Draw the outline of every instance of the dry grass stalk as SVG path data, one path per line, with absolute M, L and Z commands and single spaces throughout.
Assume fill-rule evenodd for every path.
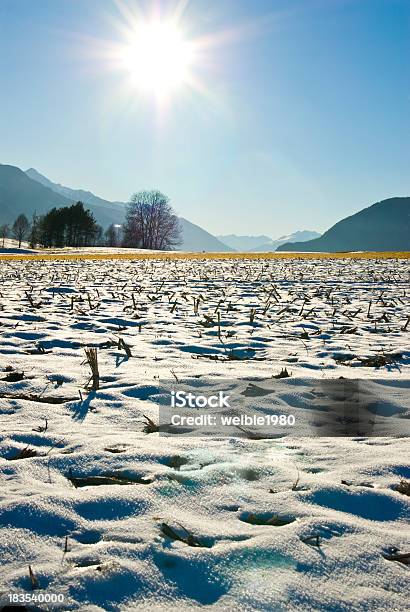
M 34 590 L 38 589 L 39 587 L 38 581 L 30 565 L 29 566 L 29 574 L 31 586 L 31 589 Z
M 395 487 L 395 490 L 400 493 L 407 496 L 410 496 L 410 481 L 403 479 L 401 479 L 399 484 Z
M 290 375 L 286 367 L 281 369 L 280 373 L 277 374 L 272 376 L 272 378 L 276 379 L 280 379 L 290 377 Z
M 103 486 L 114 486 L 135 485 L 139 484 L 146 485 L 153 483 L 152 479 L 141 477 L 128 478 L 121 475 L 111 475 L 107 474 L 85 477 L 75 477 L 70 474 L 66 477 L 75 488 Z
M 405 565 L 410 565 L 410 553 L 393 553 L 391 554 L 387 554 L 383 555 L 386 560 L 393 561 L 397 561 Z
M 98 362 L 98 352 L 96 348 L 87 347 L 85 350 L 87 361 L 92 373 L 92 390 L 99 390 L 100 378 Z
M 292 491 L 297 491 L 300 479 L 300 473 L 298 468 L 297 470 L 297 476 L 296 480 L 293 485 L 292 487 Z
M 302 542 L 312 546 L 320 547 L 320 537 L 322 537 L 318 534 L 314 535 L 308 536 L 304 538 L 301 538 Z
M 410 319 L 410 314 L 407 318 L 407 320 L 405 324 L 402 328 L 401 330 L 403 331 L 407 331 L 408 325 L 409 327 Z
M 47 431 L 48 427 L 48 419 L 44 419 L 45 421 L 45 425 L 43 426 L 39 426 L 35 428 L 33 428 L 33 431 L 40 433 L 43 433 Z
M 279 527 L 287 525 L 297 520 L 293 517 L 286 517 L 275 514 L 270 517 L 266 517 L 250 513 L 247 517 L 240 519 L 252 525 L 263 526 L 274 526 Z
M 38 452 L 34 449 L 33 449 L 28 446 L 26 446 L 26 447 L 19 451 L 17 451 L 17 453 L 11 457 L 10 458 L 11 462 L 13 460 L 17 460 L 29 458 L 38 456 Z
M 148 434 L 158 432 L 159 430 L 159 426 L 151 419 L 148 416 L 144 415 L 142 416 L 146 419 L 146 423 L 144 425 L 144 432 Z
M 7 382 L 18 382 L 24 379 L 24 372 L 18 372 L 14 371 L 8 373 L 3 380 Z
M 177 541 L 180 541 L 192 547 L 200 547 L 204 546 L 196 537 L 185 528 L 181 526 L 186 533 L 186 536 L 181 536 L 171 527 L 166 523 L 161 523 L 161 532 L 164 536 Z
M 132 356 L 131 350 L 130 346 L 126 344 L 124 340 L 121 338 L 119 338 L 118 343 L 118 348 L 119 350 L 123 349 L 125 352 L 128 358 L 131 358 Z
M 171 373 L 175 379 L 178 384 L 180 384 L 180 380 L 179 379 L 175 373 L 173 369 L 169 370 L 171 371 Z

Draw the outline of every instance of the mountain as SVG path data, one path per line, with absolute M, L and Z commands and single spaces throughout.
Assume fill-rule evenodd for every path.
M 73 201 L 81 201 L 92 209 L 99 223 L 105 227 L 112 223 L 118 224 L 122 224 L 125 217 L 126 203 L 122 202 L 113 202 L 105 200 L 95 195 L 91 192 L 80 189 L 75 190 L 51 181 L 32 167 L 25 173 L 31 178 L 56 192 Z M 181 217 L 180 219 L 182 230 L 183 242 L 179 250 L 192 251 L 202 251 L 211 252 L 215 251 L 228 252 L 232 250 L 208 232 L 200 227 Z
M 47 213 L 51 208 L 67 206 L 80 199 L 74 190 L 71 196 L 68 191 L 65 196 L 58 190 L 50 187 L 55 184 L 42 177 L 42 181 L 34 180 L 19 168 L 13 166 L 0 164 L 0 222 L 12 224 L 18 214 L 23 213 L 30 219 L 35 212 L 39 215 Z M 112 223 L 122 223 L 125 216 L 125 204 L 111 204 L 103 200 L 98 202 L 99 198 L 95 198 L 96 201 L 86 203 L 87 207 L 93 212 L 98 222 L 105 228 Z
M 116 205 L 124 206 L 124 203 L 117 201 L 113 202 L 105 200 L 93 194 L 92 192 L 81 189 L 73 189 L 51 181 L 46 177 L 33 168 L 31 168 L 24 172 L 30 178 L 38 182 L 69 199 L 77 201 L 81 201 L 85 204 L 106 207 L 112 207 L 113 204 Z
M 220 240 L 197 225 L 190 222 L 181 216 L 180 220 L 182 228 L 183 244 L 179 250 L 192 251 L 219 252 L 233 252 L 234 249 L 231 248 L 226 244 L 220 241 Z
M 0 224 L 7 223 L 12 224 L 18 215 L 23 213 L 30 219 L 34 212 L 38 214 L 44 214 L 54 207 L 68 206 L 71 202 L 61 195 L 42 185 L 30 179 L 23 171 L 18 168 L 13 166 L 0 164 Z
M 359 212 L 340 221 L 333 226 L 319 238 L 305 242 L 287 242 L 278 247 L 278 251 L 334 252 L 341 251 L 410 251 L 410 197 L 395 197 L 378 202 L 364 209 Z
M 279 246 L 285 243 L 293 241 L 303 242 L 311 240 L 320 237 L 319 233 L 315 231 L 301 230 L 303 231 L 297 231 L 289 235 L 282 236 L 274 240 L 261 244 L 257 247 L 250 251 L 257 252 L 272 252 L 276 251 Z
M 251 235 L 237 235 L 233 234 L 217 236 L 218 239 L 236 251 L 245 252 L 272 252 L 276 250 L 278 246 L 286 242 L 311 240 L 320 236 L 320 234 L 314 231 L 297 231 L 289 235 L 282 236 L 274 240 L 266 235 L 253 236 Z
M 82 201 L 94 214 L 98 222 L 105 228 L 112 224 L 122 224 L 125 218 L 126 204 L 122 202 L 110 202 L 99 197 L 88 191 L 81 189 L 73 189 L 53 182 L 33 168 L 29 168 L 25 173 L 29 178 L 61 195 L 71 202 Z
M 264 235 L 257 236 L 247 235 L 240 235 L 230 234 L 228 235 L 217 235 L 216 238 L 234 250 L 242 252 L 247 252 L 252 250 L 256 247 L 272 240 L 269 237 Z
M 125 218 L 126 204 L 122 202 L 112 202 L 102 199 L 90 192 L 79 189 L 75 190 L 53 182 L 32 167 L 26 173 L 14 166 L 0 164 L 0 224 L 7 223 L 11 225 L 19 214 L 23 213 L 30 219 L 35 211 L 39 215 L 49 212 L 50 208 L 68 206 L 74 202 L 80 200 L 92 211 L 98 222 L 105 228 L 112 223 L 117 224 L 122 224 Z M 179 250 L 201 251 L 210 252 L 215 251 L 228 252 L 232 250 L 206 231 L 185 219 L 181 218 L 181 222 L 183 233 L 183 242 Z

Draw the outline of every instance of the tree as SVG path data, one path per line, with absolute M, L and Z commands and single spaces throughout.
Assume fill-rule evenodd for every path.
M 0 226 L 0 237 L 2 240 L 2 248 L 6 247 L 5 246 L 5 240 L 8 236 L 10 231 L 9 227 L 7 224 L 3 224 L 5 225 Z
M 96 224 L 96 226 L 92 242 L 92 246 L 99 246 L 104 244 L 103 240 L 104 232 L 102 226 L 98 224 Z
M 102 230 L 98 225 L 93 215 L 90 211 L 85 209 L 82 202 L 78 202 L 70 206 L 59 208 L 52 208 L 39 222 L 37 234 L 38 243 L 46 247 L 62 247 L 66 246 L 77 247 L 81 247 L 93 245 L 101 238 Z
M 38 241 L 39 228 L 41 220 L 39 216 L 38 216 L 35 211 L 32 218 L 31 228 L 29 238 L 29 244 L 30 248 L 36 248 Z
M 111 247 L 117 247 L 118 245 L 118 233 L 117 229 L 119 229 L 113 224 L 111 224 L 107 229 L 104 235 L 105 239 L 106 246 Z
M 181 244 L 181 227 L 178 219 L 169 203 L 169 198 L 160 192 L 156 191 L 145 191 L 139 192 L 133 195 L 128 205 L 126 220 L 124 227 L 124 246 L 135 247 L 145 249 L 166 250 L 170 250 Z
M 15 221 L 12 229 L 14 238 L 19 241 L 19 249 L 22 242 L 29 232 L 30 226 L 29 222 L 27 218 L 24 214 L 20 214 Z

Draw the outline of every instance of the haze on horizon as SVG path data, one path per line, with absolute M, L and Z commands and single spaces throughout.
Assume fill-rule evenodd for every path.
M 136 190 L 157 188 L 167 194 L 179 214 L 215 234 L 266 234 L 275 237 L 301 228 L 323 231 L 342 218 L 383 198 L 410 194 L 409 89 L 410 3 L 406 0 L 261 0 L 257 3 L 246 0 L 174 0 L 151 2 L 116 0 L 59 0 L 0 0 L 0 163 L 35 168 L 52 180 L 74 188 L 88 189 L 105 199 L 126 201 Z M 154 30 L 145 28 L 135 45 L 132 38 L 141 23 L 161 24 L 154 32 L 164 49 L 146 42 Z M 177 25 L 175 32 L 160 27 L 171 22 Z

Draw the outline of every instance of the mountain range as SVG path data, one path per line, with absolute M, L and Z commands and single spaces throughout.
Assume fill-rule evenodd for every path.
M 319 233 L 315 231 L 305 231 L 297 231 L 291 234 L 279 237 L 278 239 L 273 239 L 265 235 L 254 236 L 248 235 L 241 236 L 233 234 L 216 236 L 218 239 L 236 251 L 249 252 L 274 252 L 283 243 L 296 241 L 301 242 L 320 237 Z
M 410 251 L 410 197 L 394 197 L 376 203 L 336 223 L 320 237 L 306 242 L 287 242 L 278 247 L 278 251 L 336 252 L 345 251 Z
M 265 235 L 253 236 L 222 235 L 217 237 L 184 218 L 180 217 L 183 239 L 180 249 L 185 251 L 228 252 L 240 251 L 245 252 L 290 251 L 321 252 L 354 251 L 410 251 L 410 197 L 394 197 L 376 203 L 338 222 L 322 235 L 312 231 L 301 231 L 275 239 Z M 44 214 L 54 207 L 67 206 L 80 199 L 93 212 L 99 224 L 105 228 L 112 223 L 121 225 L 125 220 L 126 202 L 110 202 L 82 189 L 73 189 L 53 182 L 33 168 L 24 172 L 15 166 L 0 164 L 0 224 L 13 223 L 19 213 L 23 213 L 30 219 L 34 213 Z
M 219 240 L 233 249 L 233 250 L 241 252 L 246 252 L 250 251 L 261 244 L 269 242 L 271 240 L 268 236 L 264 235 L 243 235 L 229 234 L 227 235 L 218 235 L 216 236 Z

